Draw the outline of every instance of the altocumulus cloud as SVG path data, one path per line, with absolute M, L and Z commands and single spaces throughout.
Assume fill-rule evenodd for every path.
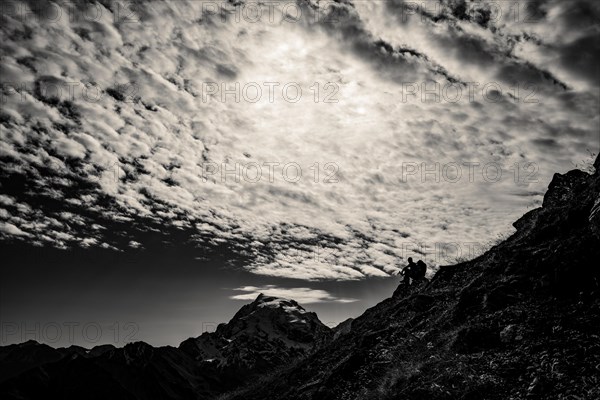
M 281 298 L 293 299 L 302 304 L 327 303 L 333 302 L 342 303 L 349 303 L 357 301 L 357 299 L 349 298 L 340 298 L 332 295 L 328 292 L 324 290 L 301 287 L 297 288 L 284 288 L 273 285 L 266 285 L 261 287 L 251 286 L 245 286 L 234 289 L 234 291 L 239 291 L 244 293 L 230 296 L 231 299 L 248 301 L 249 300 L 253 300 L 260 294 Z
M 123 246 L 110 240 L 108 222 L 144 221 L 192 233 L 188 237 L 200 246 L 231 244 L 248 258 L 245 268 L 256 274 L 312 280 L 352 280 L 392 274 L 406 243 L 477 242 L 509 229 L 511 221 L 538 202 L 554 172 L 564 171 L 598 146 L 598 53 L 598 5 L 592 1 L 536 1 L 535 21 L 525 21 L 506 10 L 496 19 L 488 3 L 472 5 L 459 1 L 439 1 L 437 7 L 407 11 L 406 3 L 399 1 L 321 3 L 280 1 L 258 19 L 243 18 L 245 4 L 215 3 L 218 13 L 201 1 L 148 2 L 124 13 L 118 2 L 54 2 L 64 13 L 51 19 L 35 2 L 16 2 L 17 10 L 3 12 L 0 44 L 2 93 L 0 160 L 2 167 L 1 237 L 60 247 L 144 248 L 138 237 L 128 237 Z M 435 163 L 473 164 L 473 180 L 466 166 L 456 183 L 437 177 L 422 180 L 420 165 L 436 169 Z M 459 100 L 421 101 L 423 83 L 447 89 L 464 91 Z M 484 87 L 494 83 L 486 98 L 477 89 L 470 99 L 469 88 Z M 284 99 L 300 87 L 303 95 L 295 102 Z M 413 175 L 405 176 L 405 163 L 420 167 Z M 277 83 L 272 103 L 265 82 Z M 258 85 L 263 94 L 254 102 L 242 96 L 253 97 Z M 482 167 L 492 162 L 494 168 L 484 177 Z M 301 12 L 290 18 L 290 3 Z M 232 92 L 223 99 L 221 83 Z M 295 85 L 286 94 L 281 91 L 288 82 Z

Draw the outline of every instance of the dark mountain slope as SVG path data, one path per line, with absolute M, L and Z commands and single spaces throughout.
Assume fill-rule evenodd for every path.
M 516 233 L 478 258 L 471 261 L 441 268 L 430 284 L 419 288 L 400 288 L 395 296 L 375 306 L 353 321 L 350 330 L 308 358 L 251 388 L 223 398 L 248 400 L 339 399 L 503 399 L 600 399 L 600 331 L 599 269 L 597 264 L 600 254 L 600 173 L 592 175 L 576 170 L 553 178 L 541 208 L 529 212 L 515 223 Z M 600 170 L 600 162 L 596 159 L 596 171 Z
M 65 349 L 55 349 L 53 354 L 38 354 L 34 364 L 23 372 L 3 381 L 0 385 L 0 397 L 8 399 L 33 399 L 44 398 L 81 399 L 209 399 L 214 397 L 215 392 L 211 384 L 211 374 L 205 371 L 193 360 L 174 347 L 163 347 L 155 348 L 143 342 L 135 342 L 120 348 L 103 346 L 82 352 L 72 347 Z M 34 343 L 30 347 L 41 347 L 46 345 Z M 28 365 L 21 365 L 21 369 L 25 369 Z

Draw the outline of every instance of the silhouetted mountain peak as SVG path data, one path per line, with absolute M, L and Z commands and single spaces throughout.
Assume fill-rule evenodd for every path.
M 290 299 L 272 296 L 269 296 L 262 293 L 260 293 L 254 301 L 253 303 L 260 304 L 268 304 L 271 306 L 279 305 L 282 303 L 293 303 L 297 305 L 298 305 L 294 300 Z
M 266 295 L 261 292 L 252 303 L 248 304 L 250 306 L 254 305 L 258 307 L 280 308 L 285 306 L 288 307 L 294 307 L 298 308 L 303 309 L 297 302 L 291 299 L 273 296 Z
M 42 345 L 43 346 L 47 346 L 43 344 L 41 344 L 35 340 L 31 339 L 24 342 L 18 344 L 10 345 L 11 346 L 22 348 L 38 346 Z
M 252 302 L 243 306 L 228 323 L 219 325 L 215 332 L 205 332 L 199 338 L 185 340 L 180 347 L 197 359 L 206 360 L 223 365 L 228 365 L 237 363 L 238 358 L 248 365 L 249 370 L 254 369 L 254 364 L 259 364 L 264 368 L 269 368 L 302 355 L 329 340 L 332 335 L 331 330 L 320 321 L 315 313 L 307 311 L 294 300 L 261 294 Z
M 265 300 L 263 299 L 269 296 L 267 296 L 263 293 L 259 293 L 259 294 L 255 300 L 254 302 L 260 302 Z
M 279 310 L 288 313 L 304 314 L 308 312 L 295 301 L 291 299 L 281 298 L 280 297 L 268 296 L 260 293 L 253 303 L 251 303 L 249 308 L 254 310 L 267 308 L 272 309 Z

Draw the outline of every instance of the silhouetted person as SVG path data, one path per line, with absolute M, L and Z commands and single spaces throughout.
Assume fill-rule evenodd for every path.
M 416 263 L 416 267 L 413 270 L 413 274 L 412 278 L 417 281 L 424 281 L 427 270 L 427 265 L 421 260 L 420 260 Z
M 402 283 L 406 285 L 410 285 L 410 278 L 412 278 L 414 272 L 417 268 L 417 264 L 414 263 L 412 257 L 408 257 L 408 265 L 406 266 L 401 270 L 400 274 L 404 276 Z

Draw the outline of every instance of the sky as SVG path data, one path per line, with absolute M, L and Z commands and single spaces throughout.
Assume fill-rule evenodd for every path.
M 155 345 L 174 345 L 230 319 L 241 306 L 261 293 L 294 299 L 332 326 L 390 296 L 399 280 L 395 275 L 410 256 L 426 260 L 432 275 L 438 266 L 475 256 L 513 231 L 511 224 L 526 211 L 539 206 L 552 175 L 575 168 L 588 169 L 600 147 L 599 3 L 592 1 L 330 1 L 223 2 L 219 1 L 32 1 L 7 1 L 1 10 L 0 73 L 0 244 L 3 262 L 0 290 L 1 345 L 33 339 L 54 345 L 114 343 L 143 340 Z

